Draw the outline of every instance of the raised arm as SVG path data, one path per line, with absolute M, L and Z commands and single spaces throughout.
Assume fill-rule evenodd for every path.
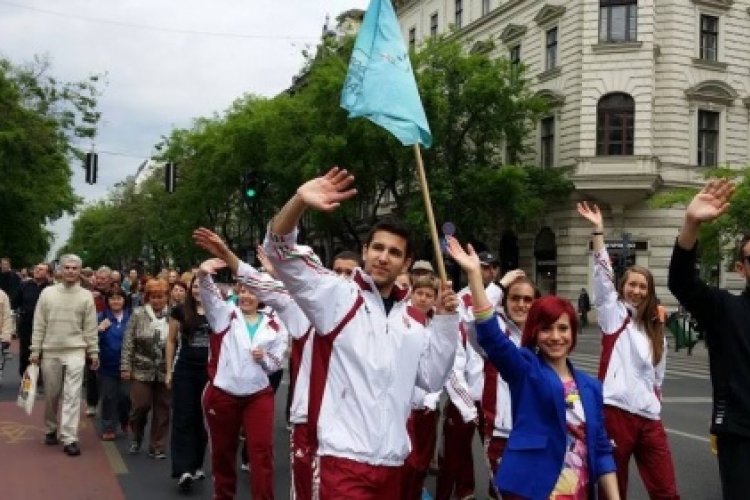
M 456 339 L 458 333 L 460 322 L 458 314 L 456 310 L 458 306 L 458 300 L 450 282 L 444 283 L 437 300 L 437 313 L 428 327 L 428 340 L 426 348 L 420 358 L 417 374 L 416 385 L 429 393 L 440 391 L 445 384 L 454 362 L 457 344 Z
M 593 254 L 593 261 L 594 307 L 596 308 L 598 321 L 603 334 L 613 333 L 620 328 L 627 314 L 624 305 L 620 303 L 615 283 L 614 271 L 612 267 L 610 257 L 604 243 L 604 232 L 603 217 L 599 209 L 596 205 L 584 202 L 576 204 L 578 213 L 591 224 L 592 230 Z
M 717 219 L 729 209 L 729 201 L 734 191 L 734 185 L 725 179 L 710 180 L 706 185 L 693 199 L 687 208 L 683 225 L 674 248 L 670 264 L 668 278 L 668 286 L 671 292 L 686 309 L 700 322 L 707 325 L 716 318 L 719 313 L 719 301 L 717 295 L 717 290 L 711 288 L 698 277 L 694 271 L 696 260 L 696 244 L 701 224 Z
M 224 331 L 229 327 L 234 309 L 234 307 L 226 302 L 222 297 L 220 291 L 214 282 L 211 275 L 227 264 L 219 259 L 209 259 L 201 264 L 197 273 L 201 300 L 208 323 L 214 333 L 219 333 Z
M 469 422 L 475 420 L 477 416 L 476 406 L 469 390 L 469 384 L 466 378 L 466 373 L 469 360 L 467 350 L 464 346 L 463 340 L 459 334 L 457 341 L 457 347 L 455 360 L 452 369 L 445 387 L 451 401 L 460 413 L 464 422 Z M 465 347 L 470 348 L 470 344 L 467 343 Z
M 502 330 L 495 316 L 495 307 L 487 297 L 482 278 L 479 259 L 471 245 L 466 246 L 468 251 L 464 250 L 455 238 L 449 236 L 447 249 L 452 258 L 458 263 L 467 274 L 472 297 L 478 342 L 484 350 L 490 360 L 508 383 L 512 384 L 526 374 L 528 364 L 512 341 L 508 339 Z

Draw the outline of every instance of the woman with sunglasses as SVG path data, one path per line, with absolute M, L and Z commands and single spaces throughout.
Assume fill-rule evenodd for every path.
M 504 500 L 544 500 L 569 499 L 580 500 L 596 498 L 596 484 L 600 485 L 605 499 L 619 500 L 612 449 L 604 427 L 601 385 L 597 380 L 574 368 L 568 357 L 577 339 L 577 315 L 570 301 L 554 296 L 549 296 L 536 300 L 530 308 L 519 348 L 508 337 L 495 318 L 495 305 L 488 300 L 482 281 L 479 260 L 471 245 L 466 252 L 454 238 L 448 236 L 448 252 L 467 274 L 472 295 L 478 342 L 510 387 L 514 419 L 506 449 L 494 480 Z
M 615 443 L 614 455 L 617 465 L 617 477 L 620 494 L 623 499 L 627 498 L 629 459 L 634 456 L 642 479 L 650 497 L 662 500 L 679 500 L 670 448 L 661 417 L 661 388 L 665 372 L 667 347 L 662 324 L 659 319 L 653 275 L 647 268 L 635 265 L 629 267 L 616 284 L 609 254 L 605 246 L 603 217 L 597 206 L 584 202 L 577 205 L 578 213 L 592 225 L 594 263 L 593 261 L 594 305 L 603 337 L 599 373 L 599 377 L 603 384 L 607 432 Z

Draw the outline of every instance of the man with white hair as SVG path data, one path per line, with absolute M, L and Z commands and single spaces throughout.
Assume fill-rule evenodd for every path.
M 62 282 L 45 288 L 39 298 L 34 315 L 30 362 L 37 365 L 42 354 L 41 370 L 45 381 L 45 417 L 46 429 L 45 444 L 53 446 L 62 441 L 65 453 L 70 456 L 80 455 L 78 444 L 78 429 L 80 417 L 81 392 L 84 368 L 87 354 L 91 361 L 91 369 L 96 370 L 99 364 L 98 351 L 97 316 L 92 294 L 80 285 L 82 261 L 78 256 L 70 254 L 61 257 Z M 61 416 L 58 423 L 58 406 L 62 395 Z

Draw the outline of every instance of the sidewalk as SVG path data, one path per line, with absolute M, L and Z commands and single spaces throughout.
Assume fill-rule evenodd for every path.
M 2 385 L 0 389 L 0 479 L 0 496 L 5 500 L 32 500 L 50 498 L 58 500 L 124 500 L 124 495 L 102 444 L 97 435 L 93 420 L 86 418 L 82 407 L 79 439 L 82 455 L 77 457 L 69 457 L 62 452 L 62 445 L 51 447 L 44 445 L 44 397 L 38 398 L 34 406 L 33 414 L 29 416 L 17 406 L 15 401 L 20 380 L 18 373 L 18 340 L 12 343 L 13 359 L 6 363 Z

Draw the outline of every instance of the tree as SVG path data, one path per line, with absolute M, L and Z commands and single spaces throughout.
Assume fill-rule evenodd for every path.
M 45 228 L 46 224 L 74 211 L 80 200 L 75 194 L 71 185 L 72 171 L 71 164 L 81 159 L 81 151 L 75 148 L 76 139 L 94 137 L 100 116 L 97 107 L 99 76 L 94 75 L 80 82 L 61 82 L 50 75 L 51 63 L 47 58 L 38 58 L 24 66 L 16 66 L 6 59 L 0 58 L 0 177 L 0 210 L 4 218 L 0 228 L 0 254 L 8 256 L 21 265 L 29 265 L 44 258 L 51 244 L 52 235 Z

